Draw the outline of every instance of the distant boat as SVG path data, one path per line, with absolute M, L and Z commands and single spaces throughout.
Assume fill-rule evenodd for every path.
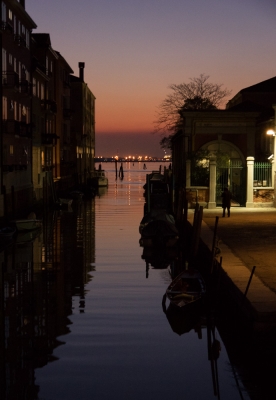
M 78 190 L 74 190 L 75 191 L 71 191 L 69 194 L 72 200 L 82 200 L 84 196 L 84 193 L 83 192 Z
M 171 282 L 166 291 L 166 295 L 169 300 L 171 304 L 179 308 L 192 304 L 199 301 L 203 298 L 206 293 L 206 287 L 205 282 L 199 271 L 194 269 L 188 269 L 183 271 Z
M 56 205 L 62 208 L 68 208 L 72 205 L 73 201 L 73 198 L 58 198 L 57 202 L 56 200 Z
M 108 178 L 107 178 L 104 170 L 93 170 L 91 174 L 91 178 L 88 179 L 88 184 L 95 187 L 104 187 L 108 186 Z
M 7 227 L 0 228 L 0 240 L 3 241 L 7 241 L 12 239 L 16 232 L 16 228 L 11 226 L 5 226 Z

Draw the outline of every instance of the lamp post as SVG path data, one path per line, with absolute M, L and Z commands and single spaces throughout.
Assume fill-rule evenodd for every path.
M 273 157 L 271 156 L 270 155 L 269 160 L 271 160 L 272 166 L 272 181 L 273 188 L 275 185 L 275 168 L 276 162 L 275 164 L 276 154 L 276 137 L 275 139 L 276 134 L 274 130 L 273 129 L 269 129 L 266 133 L 267 133 L 267 135 L 273 136 L 274 140 L 273 141 Z

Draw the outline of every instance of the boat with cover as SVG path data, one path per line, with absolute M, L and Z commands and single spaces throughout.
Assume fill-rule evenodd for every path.
M 42 227 L 42 221 L 37 219 L 19 219 L 13 221 L 16 227 L 17 231 L 25 231 L 38 229 Z
M 165 212 L 152 212 L 151 214 L 144 216 L 140 223 L 139 230 L 141 235 L 140 244 L 142 246 L 150 246 L 163 244 L 170 247 L 176 245 L 179 238 L 179 234 L 178 230 L 175 225 L 175 221 L 173 216 Z
M 198 270 L 194 269 L 188 269 L 183 271 L 171 282 L 166 291 L 166 296 L 171 304 L 179 308 L 198 302 L 202 300 L 206 293 L 206 285 L 204 280 L 202 276 Z

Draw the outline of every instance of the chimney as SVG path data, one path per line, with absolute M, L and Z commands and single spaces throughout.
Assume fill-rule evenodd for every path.
M 79 77 L 83 83 L 84 80 L 84 71 L 85 63 L 83 62 L 79 62 Z

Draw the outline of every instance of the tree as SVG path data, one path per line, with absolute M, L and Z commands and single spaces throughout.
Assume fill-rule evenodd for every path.
M 211 109 L 218 108 L 222 102 L 231 92 L 227 89 L 223 89 L 221 84 L 216 84 L 207 82 L 210 77 L 202 73 L 198 78 L 191 78 L 189 83 L 173 84 L 169 86 L 172 92 L 162 101 L 158 108 L 154 131 L 160 133 L 164 136 L 175 133 L 180 128 L 180 117 L 179 110 L 184 109 Z
M 199 96 L 195 96 L 194 98 L 189 98 L 184 101 L 184 104 L 182 108 L 184 110 L 200 110 L 213 109 L 217 109 L 217 107 L 212 103 L 210 99 L 206 98 L 203 98 Z

